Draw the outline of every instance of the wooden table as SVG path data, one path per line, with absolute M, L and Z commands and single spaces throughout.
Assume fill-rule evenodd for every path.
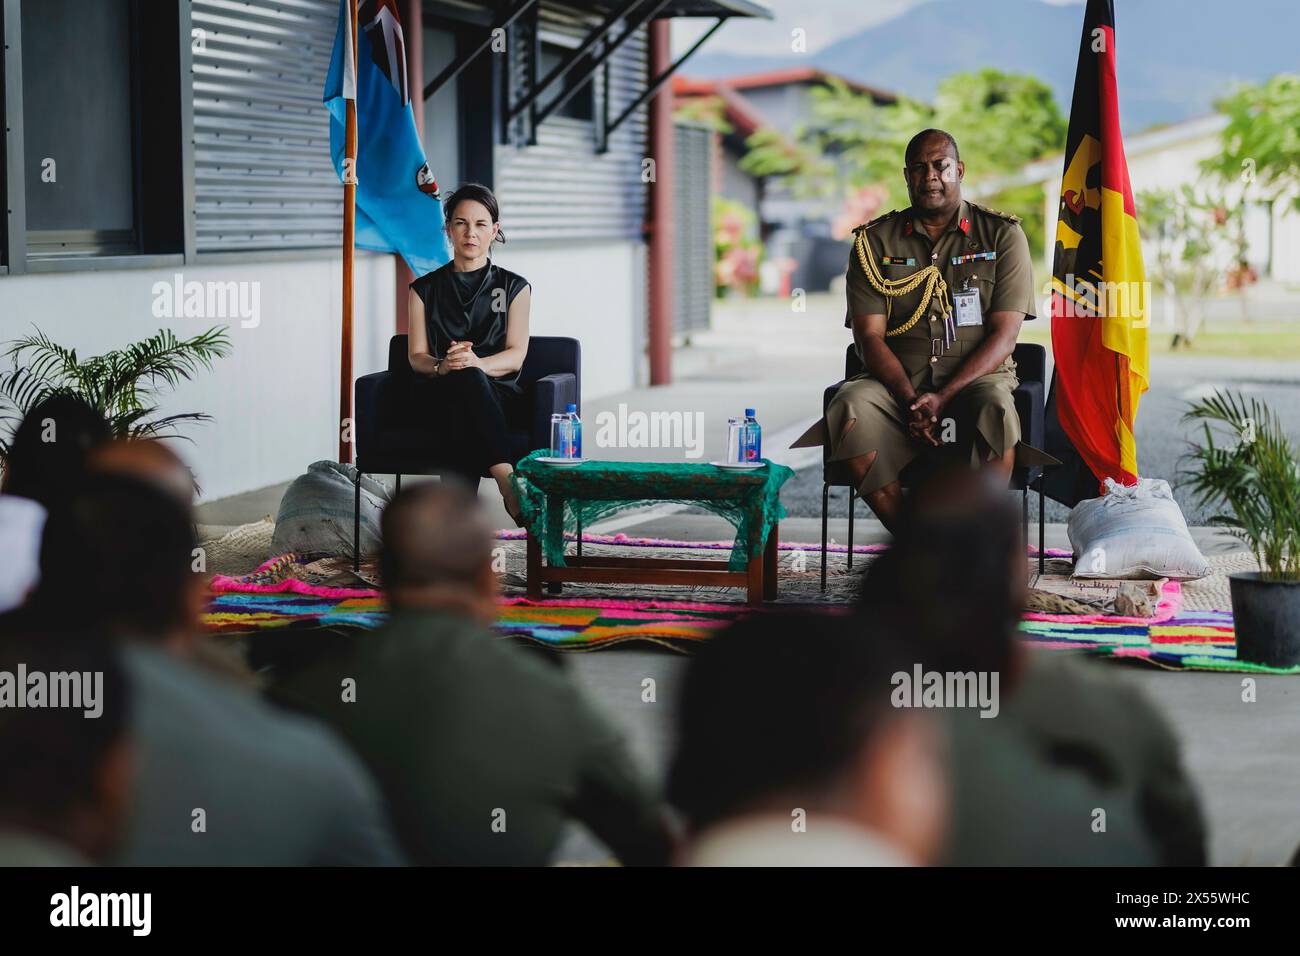
M 729 571 L 727 561 L 702 559 L 649 558 L 583 555 L 581 538 L 576 556 L 566 557 L 566 567 L 550 566 L 543 562 L 541 545 L 536 537 L 530 534 L 527 539 L 527 593 L 530 598 L 541 599 L 543 584 L 582 583 L 615 583 L 745 587 L 749 605 L 759 605 L 765 600 L 775 600 L 778 595 L 778 524 L 772 524 L 760 561 L 751 560 L 746 571 Z
M 529 492 L 521 497 L 529 531 L 527 539 L 527 591 L 529 598 L 542 599 L 544 590 L 557 594 L 564 583 L 614 583 L 731 587 L 745 588 L 751 606 L 778 596 L 779 488 L 793 473 L 786 467 L 770 463 L 762 470 L 729 472 L 706 465 L 646 463 L 644 482 L 633 465 L 592 462 L 569 470 L 531 461 L 535 455 L 521 461 L 516 472 Z M 748 534 L 741 544 L 749 558 L 740 571 L 733 560 L 605 556 L 584 553 L 581 516 L 583 502 L 609 507 L 610 502 L 629 507 L 660 502 L 703 502 L 731 516 L 744 515 Z M 567 505 L 578 513 L 576 554 L 568 554 L 561 543 L 557 551 L 555 536 L 564 527 Z M 551 534 L 552 554 L 559 554 L 563 564 L 545 560 L 542 538 Z M 606 480 L 605 470 L 617 469 L 616 482 Z M 637 497 L 642 484 L 645 498 Z

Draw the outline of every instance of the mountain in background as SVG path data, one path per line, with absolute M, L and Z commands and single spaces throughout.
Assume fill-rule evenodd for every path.
M 811 66 L 886 90 L 930 100 L 939 82 L 953 73 L 988 67 L 1035 75 L 1052 86 L 1063 114 L 1068 115 L 1084 9 L 1080 6 L 1054 6 L 1034 0 L 936 0 L 808 54 L 768 57 L 701 50 L 681 71 L 689 77 L 711 78 L 797 66 Z M 1213 111 L 1213 101 L 1238 82 L 1259 82 L 1279 72 L 1299 72 L 1300 0 L 1116 0 L 1118 75 L 1121 118 L 1125 132 L 1136 132 L 1154 125 L 1172 123 Z

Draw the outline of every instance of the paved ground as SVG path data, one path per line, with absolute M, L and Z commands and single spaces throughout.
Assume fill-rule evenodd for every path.
M 687 447 L 600 447 L 594 436 L 601 413 L 620 414 L 674 411 L 703 416 L 704 438 L 697 461 L 721 456 L 727 417 L 753 404 L 765 429 L 765 455 L 798 466 L 816 463 L 818 450 L 802 455 L 786 450 L 793 437 L 820 414 L 819 391 L 837 375 L 847 334 L 837 326 L 833 302 L 823 298 L 800 315 L 782 304 L 719 310 L 714 329 L 677 354 L 677 384 L 663 389 L 646 389 L 585 404 L 586 448 L 604 458 L 684 460 Z M 1201 792 L 1211 825 L 1211 857 L 1216 864 L 1276 864 L 1285 861 L 1300 842 L 1300 678 L 1258 677 L 1256 702 L 1244 704 L 1241 675 L 1166 672 L 1145 666 L 1106 665 L 1116 680 L 1135 681 L 1162 708 L 1181 735 L 1188 767 Z M 660 776 L 670 757 L 674 730 L 672 704 L 688 659 L 668 651 L 626 648 L 566 656 L 563 664 L 623 729 L 648 767 Z M 1172 419 L 1185 398 L 1218 382 L 1256 391 L 1273 402 L 1295 435 L 1300 429 L 1299 366 L 1279 363 L 1170 358 L 1156 362 L 1153 387 L 1141 409 L 1138 434 L 1140 463 L 1145 474 L 1171 475 L 1181 439 Z M 726 528 L 716 519 L 661 509 L 620 519 L 614 527 L 654 536 L 717 538 Z M 793 517 L 781 527 L 786 540 L 817 541 L 820 479 L 815 466 L 793 482 L 783 500 Z M 283 485 L 201 506 L 200 521 L 210 525 L 233 525 L 275 514 Z M 563 848 L 567 859 L 601 859 L 604 851 L 586 836 L 576 832 Z M 1196 528 L 1203 551 L 1236 549 L 1235 543 Z M 865 520 L 857 526 L 857 541 L 881 540 L 884 536 L 877 523 Z M 502 527 L 507 518 L 486 483 L 481 495 Z M 1066 545 L 1063 524 L 1048 524 L 1048 546 Z M 642 679 L 656 679 L 657 703 L 641 702 Z M 830 534 L 842 542 L 846 532 L 842 498 Z

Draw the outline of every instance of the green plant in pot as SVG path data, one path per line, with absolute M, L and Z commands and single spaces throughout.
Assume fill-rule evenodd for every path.
M 1192 403 L 1183 420 L 1201 423 L 1204 441 L 1194 444 L 1190 457 L 1196 467 L 1184 473 L 1200 505 L 1227 509 L 1209 520 L 1211 525 L 1224 528 L 1248 544 L 1262 570 L 1229 576 L 1238 659 L 1279 667 L 1300 665 L 1300 469 L 1295 448 L 1273 410 L 1260 400 L 1218 390 L 1210 397 Z
M 210 370 L 214 361 L 229 354 L 232 347 L 225 328 L 214 327 L 187 339 L 180 339 L 171 330 L 163 329 L 143 341 L 96 356 L 78 356 L 77 351 L 58 344 L 41 331 L 6 344 L 0 356 L 10 368 L 0 373 L 0 422 L 9 427 L 0 430 L 9 435 L 29 409 L 53 394 L 64 392 L 76 394 L 102 413 L 115 437 L 179 437 L 178 424 L 211 420 L 207 414 L 194 412 L 159 416 L 155 398 L 162 386 L 173 388 L 204 370 Z M 0 434 L 0 461 L 8 454 L 7 434 Z

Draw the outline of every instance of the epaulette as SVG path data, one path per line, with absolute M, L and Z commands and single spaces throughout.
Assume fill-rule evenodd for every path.
M 975 203 L 968 201 L 968 205 L 981 211 L 1013 223 L 1017 224 L 1022 221 L 1018 216 Z
M 890 212 L 859 226 L 854 231 L 855 233 L 860 230 L 868 229 L 898 214 L 898 210 L 891 210 Z

